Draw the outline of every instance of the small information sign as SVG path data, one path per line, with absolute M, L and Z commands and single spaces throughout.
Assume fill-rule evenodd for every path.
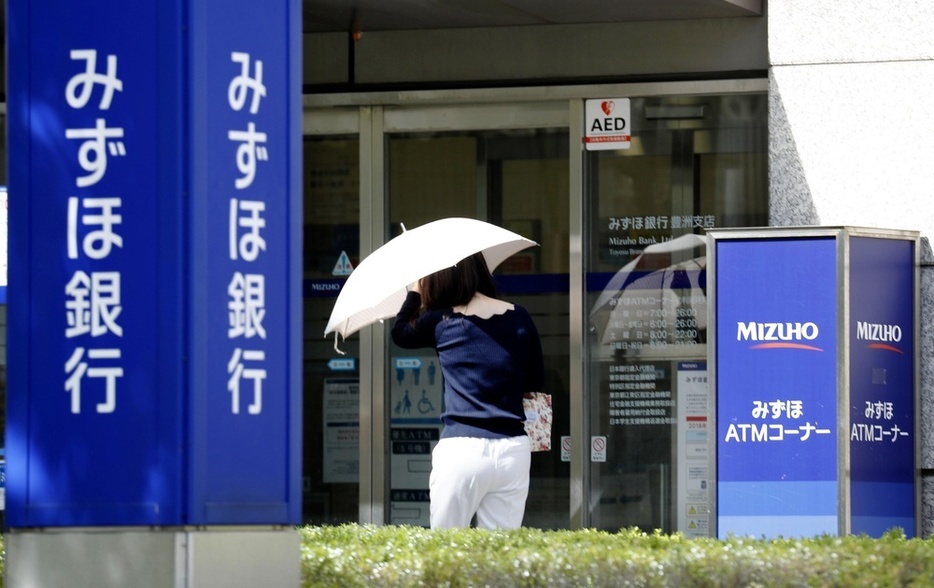
M 585 133 L 584 142 L 587 151 L 627 149 L 631 146 L 631 107 L 629 98 L 605 98 L 585 101 Z

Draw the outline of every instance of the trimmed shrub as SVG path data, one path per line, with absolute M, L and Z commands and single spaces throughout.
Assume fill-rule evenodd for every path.
M 688 539 L 681 535 L 647 534 L 631 528 L 612 533 L 594 530 L 548 531 L 525 528 L 513 531 L 490 531 L 478 529 L 428 530 L 420 527 L 343 525 L 301 528 L 303 586 L 367 587 L 372 586 L 404 587 L 417 586 L 470 587 L 478 586 L 555 587 L 571 586 L 694 587 L 704 588 L 770 586 L 792 587 L 855 586 L 934 586 L 934 540 L 908 539 L 898 529 L 879 539 L 859 536 L 772 540 L 732 537 L 726 540 Z

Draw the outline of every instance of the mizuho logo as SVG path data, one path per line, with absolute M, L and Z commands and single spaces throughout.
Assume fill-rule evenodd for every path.
M 751 322 L 747 323 L 738 323 L 737 340 L 770 341 L 815 340 L 819 334 L 819 327 L 814 322 L 800 323 L 764 323 Z
M 902 354 L 906 351 L 888 343 L 897 343 L 901 342 L 903 334 L 900 326 L 887 324 L 869 323 L 861 321 L 857 321 L 856 326 L 856 340 L 869 341 L 868 348 L 885 350 Z
M 737 322 L 737 341 L 754 341 L 759 343 L 751 347 L 755 349 L 789 348 L 815 351 L 824 351 L 820 347 L 804 344 L 799 341 L 814 341 L 819 335 L 819 328 L 814 322 L 777 323 L 755 322 Z
M 900 325 L 876 324 L 857 321 L 857 339 L 878 342 L 900 342 L 902 338 L 902 331 Z

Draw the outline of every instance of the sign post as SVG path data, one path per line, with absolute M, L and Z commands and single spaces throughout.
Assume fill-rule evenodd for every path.
M 297 570 L 297 539 L 288 527 L 300 522 L 300 206 L 300 8 L 298 0 L 216 0 L 70 3 L 62 0 L 12 0 L 7 3 L 9 67 L 8 102 L 10 177 L 9 387 L 6 448 L 8 468 L 8 577 L 14 585 L 56 585 L 56 573 L 68 573 L 71 585 L 110 585 L 95 573 L 95 548 L 114 541 L 124 549 L 168 550 L 169 573 L 176 585 L 205 585 L 229 574 L 243 582 L 240 568 Z M 59 570 L 46 564 L 77 546 L 83 561 Z M 212 559 L 240 541 L 232 565 L 213 570 Z M 138 585 L 165 585 L 156 574 L 142 575 Z M 286 559 L 259 545 L 287 546 Z M 129 552 L 124 565 L 140 566 Z M 217 532 L 195 530 L 217 525 Z
M 708 234 L 710 296 L 712 411 L 711 467 L 717 476 L 711 503 L 718 537 L 737 535 L 798 537 L 863 533 L 878 537 L 895 526 L 914 537 L 919 530 L 918 483 L 918 236 L 916 232 L 843 227 L 829 228 L 714 230 Z

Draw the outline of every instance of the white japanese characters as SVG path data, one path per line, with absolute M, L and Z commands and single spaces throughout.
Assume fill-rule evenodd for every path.
M 648 216 L 620 217 L 609 217 L 607 228 L 612 231 L 685 229 L 694 228 L 714 228 L 716 218 L 712 215 L 652 215 Z M 623 245 L 649 244 L 654 241 L 632 239 L 631 242 L 617 243 Z
M 240 380 L 250 380 L 253 384 L 253 401 L 248 407 L 249 414 L 255 415 L 262 412 L 262 383 L 266 376 L 266 370 L 261 368 L 252 368 L 246 367 L 245 362 L 257 363 L 265 361 L 265 352 L 261 350 L 243 350 L 239 348 L 235 348 L 228 366 L 228 372 L 231 376 L 228 382 L 228 389 L 231 394 L 231 412 L 238 415 L 240 411 Z
M 99 110 L 109 110 L 115 91 L 123 91 L 122 81 L 117 78 L 117 55 L 107 55 L 107 65 L 106 74 L 97 74 L 97 51 L 92 49 L 70 50 L 70 58 L 76 61 L 85 60 L 85 69 L 84 73 L 73 76 L 66 86 L 66 99 L 70 107 L 77 109 L 84 108 L 90 100 L 95 83 L 103 86 L 103 92 L 98 106 Z
M 123 128 L 115 127 L 108 128 L 105 118 L 95 118 L 93 127 L 66 129 L 66 138 L 83 140 L 78 153 L 78 160 L 83 170 L 88 171 L 88 175 L 76 178 L 77 187 L 86 187 L 98 183 L 106 172 L 108 151 L 111 156 L 124 156 L 126 152 L 122 139 L 124 133 Z M 97 73 L 97 51 L 91 49 L 71 50 L 70 55 L 72 60 L 85 62 L 85 71 L 72 77 L 67 84 L 65 92 L 66 100 L 70 107 L 77 110 L 84 109 L 90 103 L 95 85 L 102 86 L 101 98 L 97 105 L 98 111 L 106 111 L 110 108 L 115 91 L 123 91 L 123 83 L 117 77 L 117 55 L 107 55 L 106 74 Z
M 266 89 L 263 83 L 263 63 L 259 60 L 254 61 L 254 77 L 249 77 L 251 55 L 241 52 L 232 52 L 231 57 L 232 61 L 241 65 L 240 74 L 232 79 L 228 89 L 228 103 L 233 111 L 242 111 L 246 103 L 248 93 L 252 95 L 249 110 L 249 114 L 258 114 L 261 100 L 266 94 Z M 235 181 L 236 188 L 240 190 L 248 188 L 255 178 L 257 160 L 262 161 L 268 160 L 268 154 L 265 145 L 267 138 L 266 133 L 256 131 L 255 122 L 249 121 L 245 130 L 228 130 L 228 139 L 239 143 L 236 153 L 237 169 L 244 175 Z
M 263 321 L 266 315 L 265 274 L 257 270 L 257 262 L 266 250 L 266 241 L 263 235 L 266 225 L 266 204 L 252 187 L 256 176 L 258 161 L 268 161 L 267 134 L 256 130 L 256 121 L 246 120 L 245 129 L 228 130 L 227 138 L 237 144 L 235 155 L 236 168 L 240 175 L 233 182 L 238 196 L 229 199 L 228 218 L 228 258 L 236 265 L 227 287 L 228 340 L 237 341 L 227 364 L 227 386 L 231 401 L 231 413 L 241 414 L 241 396 L 248 396 L 247 414 L 256 415 L 262 413 L 263 385 L 267 377 L 265 349 L 256 347 L 268 338 Z M 232 78 L 228 88 L 228 104 L 232 111 L 255 115 L 259 113 L 262 100 L 266 95 L 266 88 L 263 82 L 263 61 L 252 58 L 249 53 L 231 52 L 231 61 L 240 66 L 239 73 Z
M 866 401 L 863 416 L 868 422 L 855 422 L 851 424 L 850 437 L 851 442 L 877 442 L 888 441 L 893 443 L 902 438 L 910 437 L 909 432 L 899 427 L 896 421 L 894 403 L 889 401 Z
M 732 423 L 728 426 L 723 442 L 755 443 L 793 440 L 806 441 L 815 436 L 832 434 L 832 430 L 807 421 L 802 424 L 794 423 L 804 418 L 805 408 L 802 400 L 776 400 L 772 401 L 754 401 L 750 415 L 755 422 L 747 423 Z M 863 417 L 870 422 L 853 422 L 850 427 L 850 442 L 895 442 L 902 438 L 910 437 L 909 432 L 899 427 L 895 420 L 895 410 L 892 402 L 884 401 L 866 401 Z
M 70 396 L 70 411 L 74 414 L 82 414 L 82 385 L 87 386 L 87 393 L 104 400 L 94 404 L 94 411 L 104 414 L 113 413 L 117 410 L 118 381 L 125 373 L 120 363 L 122 348 L 95 346 L 95 339 L 107 335 L 123 337 L 123 328 L 119 321 L 122 310 L 121 274 L 109 263 L 116 250 L 123 247 L 123 238 L 119 231 L 123 221 L 121 213 L 122 199 L 118 196 L 91 196 L 69 196 L 67 202 L 67 258 L 73 260 L 83 260 L 85 269 L 77 269 L 64 286 L 66 322 L 65 337 L 74 340 L 75 347 L 64 367 L 65 375 L 64 389 Z M 122 126 L 109 126 L 104 114 L 110 109 L 115 93 L 123 91 L 123 82 L 117 77 L 118 55 L 106 55 L 106 72 L 97 72 L 98 52 L 93 49 L 70 50 L 70 58 L 81 65 L 82 71 L 74 75 L 65 86 L 65 98 L 70 108 L 87 113 L 89 126 L 65 129 L 66 138 L 80 141 L 77 151 L 77 162 L 86 175 L 76 176 L 75 183 L 78 188 L 94 187 L 103 180 L 107 171 L 108 157 L 126 156 Z M 96 104 L 91 98 L 101 95 Z
M 754 401 L 750 414 L 755 423 L 729 423 L 723 442 L 755 443 L 766 442 L 781 442 L 790 440 L 807 441 L 814 437 L 832 434 L 832 429 L 819 427 L 817 423 L 806 421 L 800 424 L 793 421 L 800 421 L 805 415 L 804 401 L 779 399 L 772 401 Z

